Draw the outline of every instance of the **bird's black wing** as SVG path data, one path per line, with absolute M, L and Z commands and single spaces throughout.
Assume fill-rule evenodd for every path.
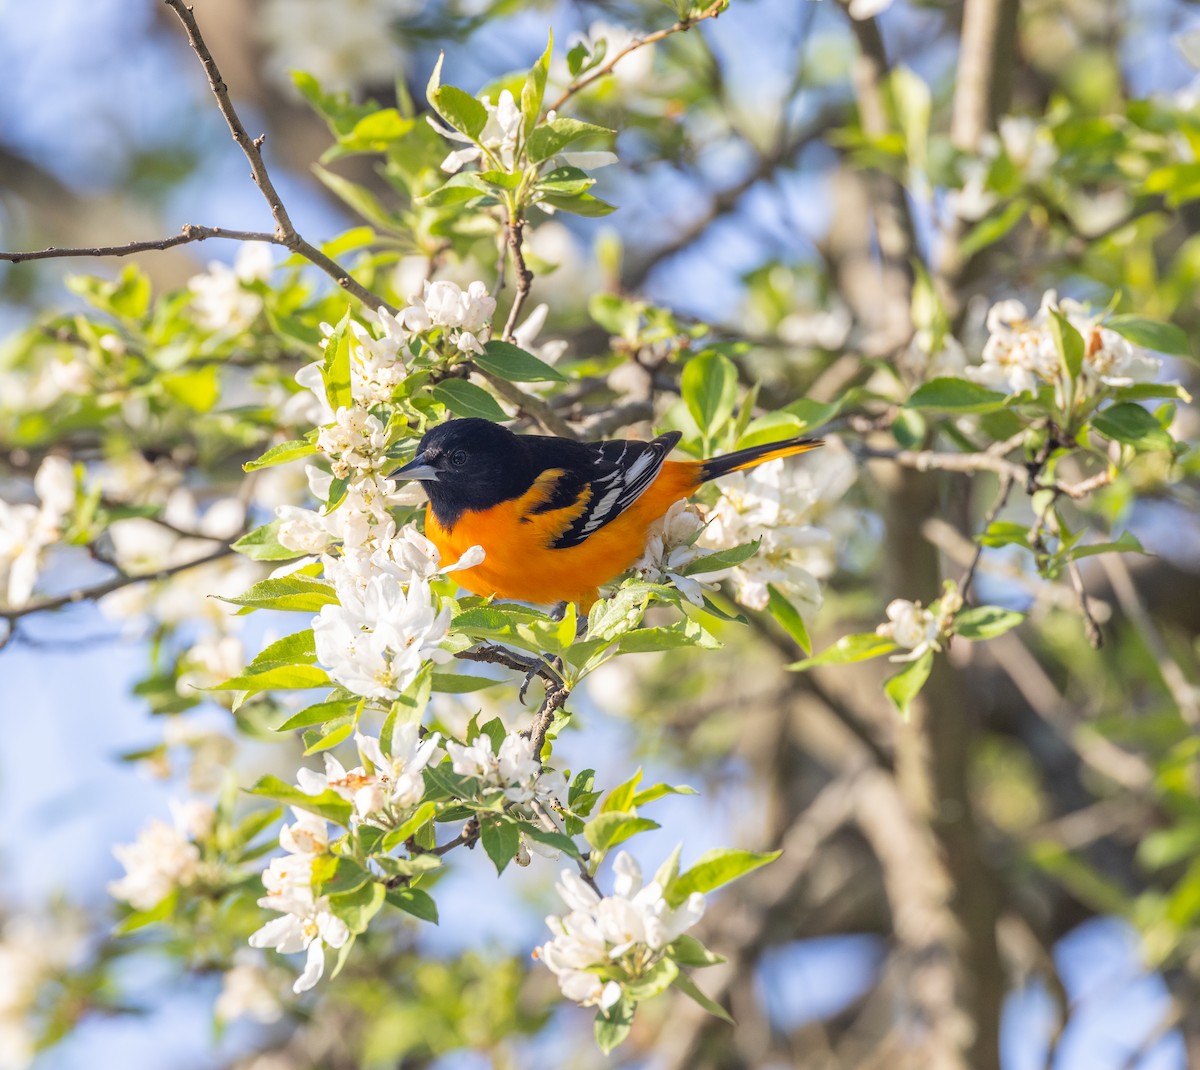
M 655 480 L 669 454 L 682 436 L 680 432 L 669 432 L 649 442 L 622 440 L 577 444 L 567 440 L 536 436 L 522 436 L 541 469 L 557 468 L 563 471 L 551 496 L 537 508 L 537 512 L 551 511 L 577 501 L 587 492 L 587 502 L 583 510 L 551 544 L 555 548 L 567 548 L 578 545 L 629 508 Z

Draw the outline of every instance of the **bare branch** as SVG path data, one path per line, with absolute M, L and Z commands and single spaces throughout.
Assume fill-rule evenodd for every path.
M 522 249 L 524 224 L 524 219 L 511 219 L 506 226 L 506 242 L 508 251 L 514 266 L 516 286 L 516 293 L 503 330 L 502 339 L 509 342 L 513 341 L 514 331 L 522 309 L 530 291 L 534 276 L 525 261 Z
M 618 62 L 632 52 L 677 33 L 686 31 L 698 23 L 718 16 L 726 6 L 729 0 L 716 0 L 698 14 L 689 16 L 663 29 L 633 40 L 598 67 L 582 76 L 573 80 L 550 106 L 548 110 L 557 111 L 573 96 L 596 81 L 611 74 Z
M 203 556 L 173 565 L 150 573 L 133 575 L 121 572 L 111 579 L 95 586 L 76 590 L 63 595 L 44 599 L 15 608 L 0 611 L 0 618 L 7 620 L 11 627 L 17 620 L 33 614 L 56 609 L 86 601 L 92 601 L 136 583 L 161 581 L 184 571 L 224 558 L 234 552 L 230 543 L 222 543 L 218 548 Z
M 202 36 L 192 10 L 183 0 L 163 0 L 176 14 L 183 25 L 192 49 L 203 65 L 219 109 L 234 139 L 248 160 L 253 180 L 267 202 L 276 226 L 274 241 L 299 254 L 330 276 L 347 292 L 372 309 L 385 308 L 394 313 L 396 309 L 357 281 L 339 264 L 303 238 L 293 224 L 265 166 L 261 149 L 265 136 L 251 138 L 231 102 L 226 84 Z
M 167 238 L 132 242 L 122 245 L 79 248 L 60 248 L 50 247 L 41 250 L 24 252 L 10 252 L 0 251 L 0 260 L 17 264 L 28 261 L 80 257 L 121 257 L 148 251 L 161 251 L 185 244 L 216 238 L 223 238 L 241 241 L 260 241 L 275 244 L 284 244 L 275 233 L 242 231 L 184 223 L 179 234 Z

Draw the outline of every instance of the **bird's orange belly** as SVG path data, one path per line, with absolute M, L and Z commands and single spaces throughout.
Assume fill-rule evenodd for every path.
M 692 473 L 663 471 L 653 485 L 629 509 L 574 547 L 556 548 L 550 545 L 554 538 L 536 516 L 530 516 L 522 499 L 506 502 L 485 511 L 465 514 L 448 530 L 441 526 L 430 508 L 426 516 L 426 533 L 439 550 L 443 564 L 453 563 L 475 544 L 484 548 L 485 558 L 479 565 L 453 573 L 454 579 L 472 593 L 540 604 L 571 601 L 586 609 L 596 600 L 598 587 L 625 573 L 644 552 L 649 528 L 675 502 L 696 488 Z

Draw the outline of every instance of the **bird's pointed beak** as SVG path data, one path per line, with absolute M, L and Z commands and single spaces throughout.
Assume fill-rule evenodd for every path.
M 407 480 L 437 482 L 438 478 L 436 470 L 428 461 L 424 453 L 418 453 L 409 463 L 391 473 L 391 478 Z

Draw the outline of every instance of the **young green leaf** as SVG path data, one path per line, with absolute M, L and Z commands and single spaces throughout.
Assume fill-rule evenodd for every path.
M 1025 618 L 1024 614 L 994 606 L 980 606 L 962 610 L 956 617 L 954 623 L 954 633 L 970 640 L 990 639 L 1003 634 L 1020 624 Z
M 483 817 L 481 824 L 481 841 L 487 854 L 500 874 L 517 853 L 520 843 L 520 834 L 516 825 L 505 817 Z
M 1103 325 L 1138 345 L 1162 353 L 1180 356 L 1193 356 L 1191 346 L 1186 332 L 1174 324 L 1164 323 L 1133 315 L 1119 315 L 1110 317 Z
M 327 790 L 317 795 L 309 795 L 297 787 L 288 784 L 274 776 L 269 775 L 261 778 L 248 792 L 255 795 L 312 812 L 344 827 L 349 824 L 351 805 L 331 790 Z
M 681 971 L 673 981 L 673 986 L 685 994 L 709 1013 L 731 1025 L 736 1025 L 735 1021 L 725 1009 L 705 994 L 686 973 Z
M 484 354 L 477 354 L 472 358 L 476 364 L 493 374 L 512 382 L 566 381 L 562 373 L 516 345 L 497 339 L 493 339 L 484 344 Z
M 986 388 L 968 380 L 951 377 L 941 377 L 930 380 L 918 387 L 905 403 L 907 407 L 938 413 L 952 413 L 957 414 L 994 412 L 1004 407 L 1008 399 L 1006 395 Z
M 817 665 L 853 663 L 890 653 L 897 648 L 893 640 L 874 633 L 859 633 L 845 636 L 819 654 L 790 665 L 790 669 L 801 671 Z
M 665 898 L 672 907 L 680 906 L 692 893 L 706 893 L 775 860 L 781 852 L 758 853 L 734 848 L 717 848 L 704 853 L 691 868 L 680 874 L 665 891 Z
M 243 465 L 243 471 L 250 472 L 285 463 L 314 454 L 316 450 L 315 441 L 311 442 L 303 439 L 296 439 L 277 444 L 269 448 L 256 459 Z
M 919 658 L 906 664 L 904 668 L 885 682 L 884 690 L 902 716 L 907 718 L 911 702 L 917 696 L 927 680 L 932 668 L 934 655 L 930 649 Z
M 1092 418 L 1092 426 L 1106 437 L 1141 450 L 1150 451 L 1172 449 L 1173 439 L 1154 416 L 1135 403 L 1127 402 L 1114 405 Z
M 722 353 L 710 348 L 700 353 L 685 365 L 681 378 L 682 396 L 695 422 L 706 437 L 712 437 L 732 414 L 737 398 L 737 370 L 732 361 Z
M 273 561 L 289 560 L 305 556 L 304 551 L 299 551 L 285 547 L 279 541 L 278 536 L 282 521 L 274 520 L 249 532 L 232 544 L 232 549 L 241 554 L 254 560 Z
M 492 395 L 482 388 L 463 379 L 447 379 L 436 384 L 432 389 L 432 396 L 457 416 L 483 418 L 497 423 L 510 419 Z

